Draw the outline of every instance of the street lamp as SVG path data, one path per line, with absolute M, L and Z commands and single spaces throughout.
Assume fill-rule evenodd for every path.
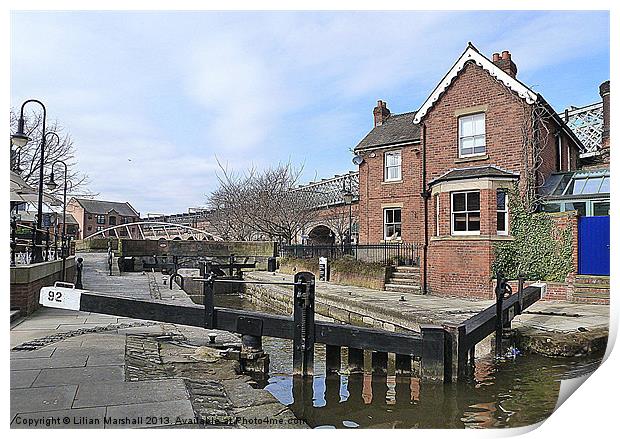
M 342 194 L 345 204 L 349 205 L 349 226 L 347 236 L 348 245 L 352 244 L 351 234 L 352 224 L 352 205 L 354 196 L 351 189 L 351 181 L 349 181 L 349 187 L 347 190 L 345 187 L 345 183 L 343 179 L 343 185 Z
M 42 135 L 40 149 L 40 162 L 38 192 L 37 217 L 35 237 L 35 245 L 33 249 L 33 263 L 43 262 L 42 251 L 42 237 L 40 231 L 42 227 L 43 191 L 44 167 L 44 159 L 46 139 L 46 106 L 40 101 L 35 99 L 31 99 L 25 101 L 21 106 L 17 132 L 11 136 L 12 144 L 18 147 L 23 147 L 29 142 L 30 138 L 25 134 L 24 129 L 25 124 L 24 115 L 24 108 L 27 103 L 37 103 L 43 108 L 42 131 Z
M 66 218 L 67 178 L 67 174 L 68 168 L 66 163 L 62 160 L 57 160 L 52 163 L 51 168 L 51 172 L 49 181 L 47 183 L 47 187 L 51 190 L 55 190 L 58 186 L 54 179 L 54 166 L 57 162 L 64 166 L 64 177 L 63 200 L 63 222 L 61 240 L 62 262 L 62 268 L 61 281 L 65 281 L 65 272 L 67 251 L 66 250 Z M 55 135 L 58 137 L 56 133 L 49 133 Z M 60 141 L 59 137 L 58 139 L 59 143 Z

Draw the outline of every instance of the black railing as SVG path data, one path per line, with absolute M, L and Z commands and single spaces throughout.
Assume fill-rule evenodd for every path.
M 17 223 L 16 219 L 12 219 L 11 223 L 10 246 L 10 266 L 32 264 L 34 256 L 34 248 L 41 248 L 42 257 L 45 262 L 62 259 L 64 253 L 67 256 L 74 254 L 74 243 L 73 246 L 70 237 L 67 237 L 63 245 L 59 236 L 51 233 L 50 229 L 38 229 L 30 225 Z M 36 244 L 36 236 L 37 232 L 41 234 L 43 239 L 41 244 Z
M 352 244 L 314 245 L 310 244 L 304 245 L 284 245 L 279 247 L 279 256 L 284 257 L 293 257 L 307 259 L 311 259 L 321 257 L 326 257 L 331 260 L 340 259 L 346 257 L 351 257 L 357 260 L 374 263 L 381 263 L 386 265 L 407 266 L 419 266 L 420 258 L 419 253 L 420 245 L 411 243 L 382 243 L 378 244 Z

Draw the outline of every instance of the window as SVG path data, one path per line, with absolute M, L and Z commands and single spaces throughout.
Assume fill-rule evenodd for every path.
M 456 192 L 452 193 L 452 234 L 457 235 L 480 234 L 480 191 L 470 191 L 468 192 Z
M 564 211 L 570 211 L 574 210 L 577 211 L 580 216 L 586 216 L 586 202 L 566 202 L 565 205 Z
M 88 216 L 89 221 L 91 218 L 92 220 L 92 216 L 90 213 Z
M 561 205 L 558 203 L 548 203 L 543 205 L 542 206 L 542 211 L 544 212 L 553 213 L 560 212 L 561 210 Z
M 400 208 L 390 208 L 384 210 L 384 236 L 385 240 L 397 239 L 401 237 L 402 216 Z
M 394 151 L 392 152 L 386 152 L 384 156 L 385 169 L 384 180 L 387 181 L 392 181 L 401 180 L 401 151 Z
M 485 112 L 471 115 L 459 117 L 459 157 L 463 157 L 482 154 L 486 152 L 485 116 Z
M 114 226 L 112 225 L 116 225 L 116 217 L 114 216 L 110 216 L 109 219 L 109 225 Z
M 508 235 L 508 214 L 507 197 L 507 193 L 504 189 L 497 190 L 497 235 Z
M 104 227 L 102 226 L 97 226 L 96 229 L 97 232 L 103 231 L 104 229 Z
M 105 215 L 96 215 L 96 223 L 99 224 L 105 224 Z
M 435 194 L 436 204 L 435 202 L 436 208 L 436 225 L 435 234 L 436 236 L 440 236 L 440 197 L 438 193 L 436 196 Z
M 610 203 L 609 201 L 606 201 L 602 202 L 594 202 L 593 205 L 593 216 L 607 216 L 609 215 Z

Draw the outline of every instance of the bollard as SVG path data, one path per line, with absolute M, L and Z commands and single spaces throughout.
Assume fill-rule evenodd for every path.
M 79 257 L 77 260 L 76 267 L 76 277 L 75 288 L 78 289 L 83 289 L 82 280 L 83 259 L 83 258 Z
M 302 376 L 313 375 L 314 357 L 315 324 L 314 307 L 315 285 L 314 274 L 307 272 L 300 272 L 295 274 L 294 281 L 293 315 L 294 321 L 293 348 L 293 374 Z

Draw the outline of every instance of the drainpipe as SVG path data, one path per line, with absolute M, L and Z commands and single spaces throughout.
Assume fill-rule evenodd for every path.
M 422 136 L 423 141 L 422 146 L 422 190 L 421 195 L 424 200 L 424 233 L 423 256 L 423 273 L 422 294 L 428 294 L 427 279 L 427 268 L 428 244 L 429 240 L 428 231 L 428 202 L 431 194 L 427 187 L 427 174 L 426 172 L 427 162 L 426 126 L 423 122 L 422 127 Z

